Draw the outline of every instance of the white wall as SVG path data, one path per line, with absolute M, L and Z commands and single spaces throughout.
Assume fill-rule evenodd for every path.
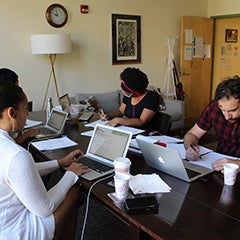
M 57 29 L 50 26 L 45 19 L 45 12 L 48 6 L 54 2 L 47 0 L 7 0 L 9 1 L 1 0 L 0 15 L 0 25 L 1 29 L 0 46 L 0 67 L 7 67 L 13 69 L 19 74 L 20 84 L 24 89 L 29 99 L 34 101 L 34 111 L 41 108 L 43 98 L 50 70 L 49 62 L 46 55 L 31 55 L 30 38 L 31 34 L 50 33 L 67 33 L 71 34 L 73 45 L 73 50 L 71 54 L 57 55 L 56 66 L 56 73 L 59 85 L 60 95 L 68 92 L 71 96 L 78 92 L 102 92 L 119 88 L 119 74 L 127 65 L 112 65 L 111 60 L 111 13 L 140 15 L 142 22 L 141 30 L 142 32 L 142 64 L 130 65 L 133 67 L 138 67 L 148 74 L 151 84 L 158 87 L 163 87 L 164 76 L 166 69 L 165 59 L 168 51 L 164 35 L 171 36 L 180 32 L 180 16 L 187 15 L 207 16 L 207 0 L 198 1 L 196 0 L 130 0 L 91 0 L 82 2 L 78 1 L 61 0 L 56 2 L 63 4 L 67 8 L 69 16 L 68 22 L 63 28 Z M 89 14 L 80 14 L 80 4 L 88 4 L 90 9 Z M 52 82 L 49 93 L 56 98 Z M 176 54 L 176 60 L 178 63 L 179 46 L 177 45 L 175 50 Z
M 225 15 L 236 14 L 240 13 L 240 1 L 238 0 L 208 0 L 208 14 L 209 18 L 211 16 Z

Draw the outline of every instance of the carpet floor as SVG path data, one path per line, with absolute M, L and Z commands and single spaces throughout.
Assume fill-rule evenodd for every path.
M 130 240 L 129 236 L 129 232 L 128 225 L 112 213 L 107 210 L 98 203 L 94 199 L 90 198 L 89 206 L 88 215 L 85 227 L 84 235 L 83 239 L 86 240 Z M 82 229 L 85 215 L 86 205 L 86 200 L 84 205 L 79 208 L 77 229 L 76 233 L 75 240 L 81 240 Z

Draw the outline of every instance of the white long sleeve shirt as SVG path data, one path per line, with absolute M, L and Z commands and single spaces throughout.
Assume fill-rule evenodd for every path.
M 58 169 L 58 164 L 56 160 L 40 163 L 35 163 L 30 153 L 20 146 L 16 144 L 14 140 L 10 137 L 6 131 L 0 129 L 0 240 L 19 239 L 34 239 L 43 240 L 52 239 L 54 234 L 55 226 L 53 213 L 64 199 L 71 186 L 78 180 L 78 176 L 71 171 L 67 171 L 57 185 L 56 185 L 47 192 L 39 174 L 45 174 L 57 169 Z

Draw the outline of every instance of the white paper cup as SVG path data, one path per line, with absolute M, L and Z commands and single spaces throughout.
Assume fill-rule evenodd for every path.
M 236 178 L 239 166 L 237 164 L 231 163 L 226 163 L 223 165 L 224 173 L 224 184 L 229 185 L 234 185 L 235 183 Z
M 224 185 L 222 190 L 220 198 L 220 202 L 225 205 L 228 205 L 232 203 L 234 199 L 234 188 L 233 186 L 225 185 Z
M 114 164 L 115 174 L 120 173 L 125 173 L 129 174 L 131 162 L 128 158 L 122 157 L 120 157 L 114 160 Z
M 124 199 L 128 195 L 129 185 L 130 175 L 125 173 L 119 173 L 114 176 L 115 192 L 117 198 L 120 199 Z

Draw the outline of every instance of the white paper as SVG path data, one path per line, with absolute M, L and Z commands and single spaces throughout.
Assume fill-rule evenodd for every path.
M 133 176 L 132 175 L 129 182 L 129 186 L 131 190 L 132 190 L 134 194 L 147 193 L 163 193 L 170 192 L 171 188 L 160 178 L 160 176 L 154 173 L 154 174 L 149 175 L 145 174 L 140 174 Z
M 190 60 L 191 61 L 192 60 L 193 50 L 192 46 L 184 46 L 184 60 Z
M 209 44 L 204 44 L 204 50 L 203 48 L 204 55 L 204 59 L 211 58 L 211 45 Z
M 140 129 L 132 127 L 131 127 L 120 125 L 121 126 L 117 126 L 116 128 L 124 130 L 132 133 L 132 135 L 136 135 L 141 133 L 145 131 L 145 130 Z M 95 124 L 100 124 L 104 125 L 108 123 L 108 121 L 99 120 L 92 122 L 84 125 L 87 127 L 93 127 L 93 128 L 97 125 Z M 94 131 L 89 131 L 81 133 L 81 135 L 86 136 L 87 136 L 91 137 L 93 132 Z
M 193 164 L 199 165 L 207 168 L 212 169 L 212 164 L 216 161 L 222 158 L 226 158 L 235 159 L 235 160 L 237 159 L 231 156 L 226 155 L 214 152 L 215 151 L 212 151 L 207 154 L 202 156 L 202 159 L 198 159 L 197 161 L 189 161 Z
M 25 129 L 37 126 L 42 124 L 43 122 L 42 121 L 38 121 L 27 119 L 25 124 L 24 129 Z
M 185 44 L 192 44 L 192 29 L 185 29 Z
M 193 47 L 193 57 L 196 58 L 202 58 L 203 56 L 203 37 L 201 36 L 194 36 Z
M 39 150 L 42 151 L 44 151 L 58 149 L 73 146 L 77 145 L 77 143 L 71 140 L 68 137 L 64 136 L 66 137 L 52 139 L 39 141 L 34 142 L 30 143 Z

